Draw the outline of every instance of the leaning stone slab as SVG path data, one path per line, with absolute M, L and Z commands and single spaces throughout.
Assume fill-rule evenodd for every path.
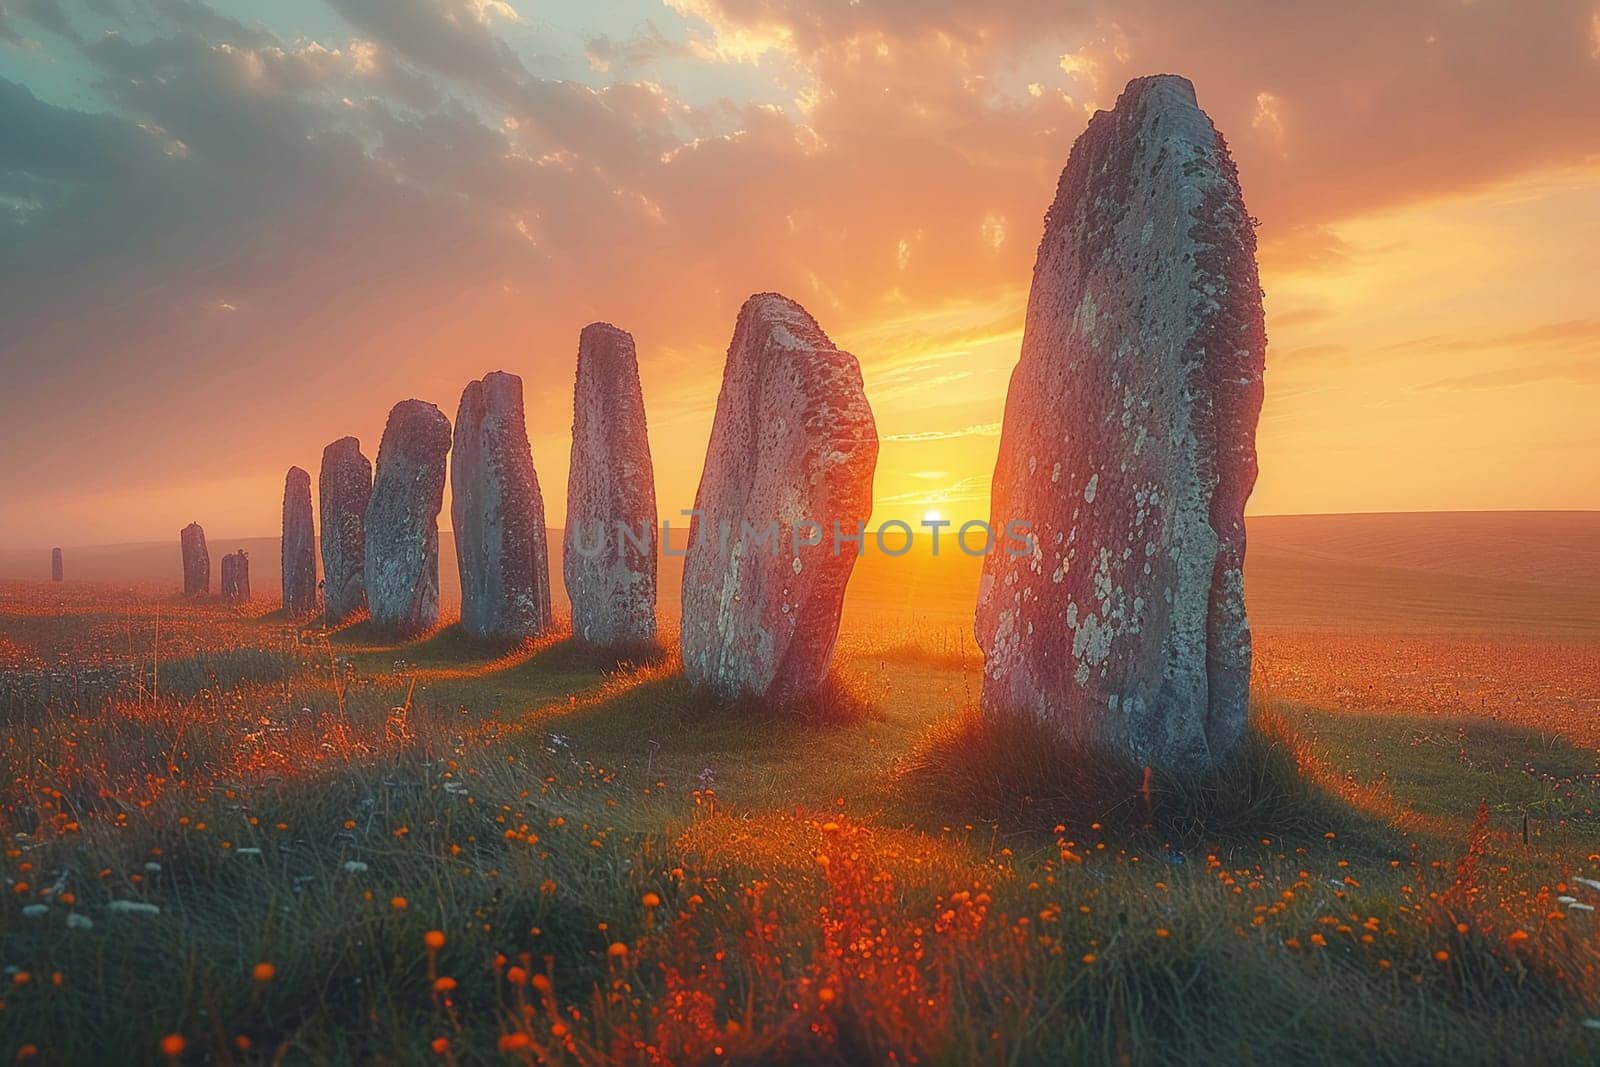
M 684 671 L 690 682 L 726 698 L 753 697 L 780 704 L 808 694 L 826 677 L 837 635 L 845 589 L 856 558 L 856 542 L 838 543 L 836 534 L 856 538 L 870 515 L 878 436 L 855 356 L 838 349 L 798 303 L 776 294 L 758 294 L 743 305 L 730 347 L 698 494 L 683 578 L 681 640 Z
M 416 636 L 437 626 L 439 609 L 438 528 L 451 435 L 450 421 L 437 407 L 419 400 L 406 400 L 392 408 L 379 447 L 374 484 L 365 519 L 365 573 L 371 620 L 377 628 L 402 636 Z

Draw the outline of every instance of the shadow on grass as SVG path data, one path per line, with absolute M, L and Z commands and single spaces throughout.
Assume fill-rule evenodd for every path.
M 624 665 L 588 697 L 571 697 L 568 707 L 537 718 L 537 729 L 557 731 L 581 751 L 608 754 L 706 755 L 777 750 L 789 752 L 832 731 L 851 728 L 879 714 L 861 679 L 836 669 L 815 691 L 798 700 L 777 704 L 751 698 L 727 700 L 691 685 L 674 658 L 664 657 L 651 665 Z M 577 663 L 591 663 L 596 651 L 578 649 L 569 653 Z
M 930 729 L 900 768 L 896 780 L 907 808 L 947 820 L 955 816 L 1000 824 L 1009 830 L 1054 833 L 1059 825 L 1080 830 L 1093 824 L 1105 834 L 1143 843 L 1187 848 L 1207 844 L 1305 844 L 1334 834 L 1348 846 L 1375 854 L 1392 854 L 1401 836 L 1393 825 L 1328 793 L 1307 774 L 1297 742 L 1279 716 L 1263 712 L 1254 713 L 1244 744 L 1233 758 L 1213 770 L 1185 775 L 1148 770 L 1085 736 L 1068 735 L 1028 717 L 986 715 L 972 707 Z

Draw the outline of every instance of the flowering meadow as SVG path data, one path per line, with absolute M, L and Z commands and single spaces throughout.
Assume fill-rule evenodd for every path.
M 1166 781 L 1069 741 L 987 723 L 972 711 L 979 665 L 961 634 L 845 642 L 830 690 L 797 710 L 715 706 L 686 687 L 668 650 L 603 653 L 562 637 L 515 648 L 472 648 L 452 626 L 405 647 L 376 642 L 361 622 L 335 633 L 148 589 L 0 582 L 0 778 L 6 900 L 0 906 L 0 1058 L 18 1062 L 745 1064 L 1593 1061 L 1600 1053 L 1600 826 L 1594 814 L 1600 758 L 1578 732 L 1445 707 L 1359 706 L 1360 679 L 1341 678 L 1325 700 L 1312 682 L 1335 674 L 1310 642 L 1264 642 L 1254 731 L 1239 761 L 1203 780 Z M 1306 665 L 1270 657 L 1305 648 Z

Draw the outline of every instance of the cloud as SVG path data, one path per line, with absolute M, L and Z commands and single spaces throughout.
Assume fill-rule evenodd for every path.
M 1600 385 L 1600 357 L 1592 359 L 1509 367 L 1467 375 L 1443 378 L 1418 386 L 1422 391 L 1459 391 L 1506 388 L 1533 384 L 1557 382 L 1584 385 Z
M 1043 0 L 676 0 L 636 23 L 597 11 L 562 39 L 541 21 L 481 0 L 328 0 L 337 18 L 302 28 L 291 5 L 271 5 L 245 23 L 198 0 L 12 2 L 0 7 L 0 38 L 40 59 L 0 86 L 0 355 L 9 388 L 0 398 L 6 442 L 59 441 L 5 475 L 3 536 L 25 524 L 30 495 L 65 485 L 114 485 L 154 469 L 176 479 L 226 473 L 243 453 L 298 459 L 353 428 L 373 435 L 392 399 L 416 393 L 452 409 L 459 383 L 501 365 L 524 372 L 537 449 L 563 448 L 576 329 L 595 318 L 623 322 L 638 336 L 648 398 L 682 429 L 658 449 L 664 500 L 692 494 L 696 454 L 734 313 L 749 292 L 776 288 L 799 299 L 852 348 L 884 394 L 1000 381 L 972 352 L 999 363 L 1019 331 L 1041 220 L 1068 152 L 1094 105 L 1108 105 L 1126 77 L 1165 68 L 1187 72 L 1239 158 L 1251 211 L 1262 217 L 1263 265 L 1306 272 L 1353 265 L 1329 223 L 1372 206 L 1438 196 L 1577 157 L 1600 135 L 1589 7 L 1358 3 L 1329 9 Z M 950 410 L 924 405 L 895 443 L 995 434 L 965 394 Z M 1275 327 L 1327 314 L 1304 305 L 1273 316 Z M 241 419 L 241 397 L 272 417 Z
M 958 429 L 938 431 L 924 431 L 896 434 L 883 435 L 881 440 L 885 442 L 922 442 L 970 437 L 999 437 L 1002 425 L 998 422 L 986 423 L 969 425 Z

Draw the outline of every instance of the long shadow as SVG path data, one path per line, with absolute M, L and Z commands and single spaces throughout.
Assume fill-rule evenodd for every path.
M 1378 787 L 1422 821 L 1463 831 L 1473 822 L 1480 801 L 1488 805 L 1491 826 L 1505 832 L 1534 837 L 1575 836 L 1600 844 L 1600 756 L 1551 732 L 1484 718 L 1396 714 L 1363 714 L 1286 704 L 1282 711 L 1330 769 L 1355 784 Z
M 521 729 L 557 735 L 577 752 L 612 758 L 631 755 L 701 763 L 711 757 L 735 757 L 755 763 L 794 759 L 809 746 L 854 735 L 879 714 L 876 708 L 836 674 L 806 701 L 780 708 L 749 700 L 725 701 L 691 685 L 675 662 L 668 660 L 651 665 L 625 667 L 607 676 L 595 690 L 532 709 L 520 720 Z

